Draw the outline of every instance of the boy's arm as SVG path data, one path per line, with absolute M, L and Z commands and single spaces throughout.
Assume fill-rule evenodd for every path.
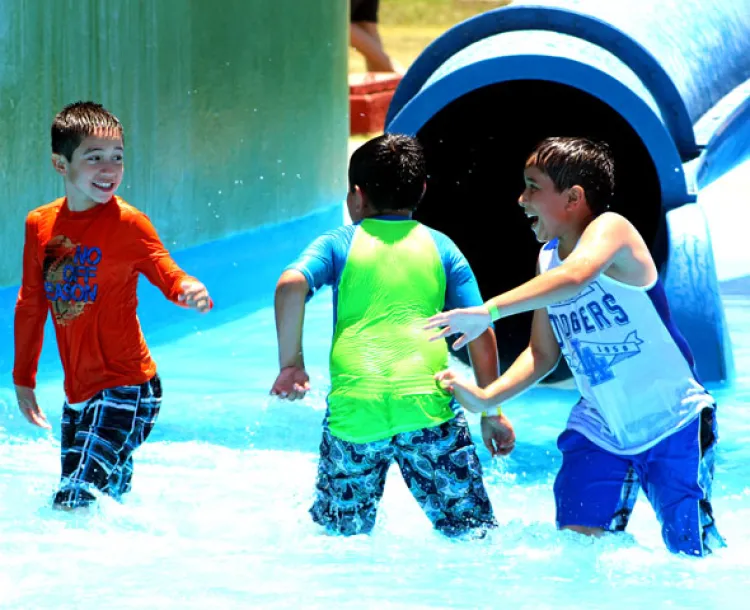
M 36 384 L 36 374 L 43 343 L 44 329 L 48 308 L 44 284 L 43 269 L 37 255 L 38 249 L 36 226 L 30 214 L 26 221 L 25 239 L 23 253 L 22 281 L 15 308 L 14 326 L 15 352 L 13 375 L 15 385 L 33 389 Z
M 484 390 L 484 399 L 489 409 L 495 404 L 517 396 L 540 381 L 556 367 L 561 354 L 559 345 L 553 331 L 546 309 L 539 309 L 534 312 L 532 321 L 531 334 L 529 345 L 517 358 L 504 374 Z
M 279 356 L 279 373 L 271 389 L 271 394 L 291 400 L 302 398 L 310 388 L 308 375 L 305 369 L 302 340 L 306 299 L 310 288 L 306 278 L 301 272 L 291 269 L 283 272 L 277 284 L 274 303 Z
M 442 234 L 433 233 L 442 257 L 446 273 L 446 291 L 445 308 L 464 307 L 480 304 L 482 300 L 476 278 L 466 258 L 452 241 Z M 477 383 L 484 388 L 496 380 L 499 372 L 496 336 L 493 328 L 489 328 L 468 345 L 469 356 Z M 511 423 L 498 407 L 491 413 L 483 413 L 480 426 L 483 443 L 492 456 L 507 455 L 512 451 L 515 445 L 515 433 Z
M 171 301 L 177 304 L 203 312 L 208 311 L 214 306 L 206 288 L 200 281 L 184 272 L 174 261 L 159 237 L 153 225 L 145 214 L 139 214 L 134 218 L 132 226 L 135 232 L 134 238 L 137 242 L 135 269 L 140 272 Z
M 633 226 L 623 217 L 617 214 L 606 213 L 592 221 L 583 234 L 573 253 L 558 267 L 539 275 L 516 288 L 488 300 L 483 306 L 441 313 L 430 318 L 424 328 L 442 328 L 441 332 L 432 336 L 431 341 L 454 334 L 462 335 L 453 345 L 454 349 L 461 347 L 480 333 L 494 320 L 531 310 L 538 310 L 554 303 L 574 297 L 586 285 L 615 263 L 630 275 L 647 275 L 656 268 L 646 260 L 645 244 Z M 633 255 L 637 251 L 640 257 Z
M 336 279 L 334 260 L 336 247 L 341 245 L 339 233 L 332 232 L 319 237 L 309 245 L 296 261 L 283 272 L 277 283 L 274 300 L 280 371 L 271 389 L 271 394 L 292 400 L 303 397 L 309 389 L 309 377 L 305 369 L 302 341 L 305 309 L 306 301 L 311 298 L 315 291 L 325 285 L 332 285 Z
M 515 446 L 516 436 L 511 422 L 502 412 L 498 404 L 491 412 L 483 411 L 480 426 L 481 434 L 484 445 L 493 457 L 510 455 Z M 485 332 L 468 345 L 469 354 L 477 383 L 482 388 L 486 388 L 498 378 L 499 371 L 497 345 L 494 329 L 488 328 Z
M 494 330 L 489 327 L 484 333 L 468 345 L 469 356 L 476 380 L 479 387 L 486 387 L 497 379 L 499 374 L 497 345 Z
M 593 220 L 584 231 L 578 243 L 573 251 L 560 266 L 539 275 L 518 287 L 489 300 L 486 305 L 497 309 L 500 318 L 532 310 L 536 310 L 573 297 L 585 286 L 613 265 L 617 265 L 627 269 L 642 261 L 635 261 L 633 252 L 643 245 L 642 239 L 630 222 L 618 214 L 606 213 Z
M 541 309 L 534 312 L 529 346 L 523 351 L 505 373 L 487 387 L 483 389 L 457 378 L 453 372 L 447 371 L 439 374 L 438 378 L 447 389 L 453 391 L 458 401 L 470 411 L 479 412 L 493 409 L 495 405 L 515 397 L 538 382 L 554 369 L 560 357 L 560 349 L 552 329 L 546 309 Z
M 306 278 L 301 272 L 292 269 L 283 272 L 276 286 L 274 305 L 279 355 L 279 366 L 281 370 L 288 367 L 296 367 L 304 370 L 304 358 L 302 350 L 302 339 L 306 299 L 309 291 L 309 286 Z
M 14 360 L 13 377 L 18 405 L 21 412 L 29 422 L 42 428 L 51 429 L 50 424 L 37 402 L 34 389 L 36 384 L 36 375 L 43 342 L 44 329 L 48 308 L 44 286 L 43 270 L 37 256 L 38 246 L 35 225 L 29 216 L 26 221 L 23 261 L 22 282 L 15 308 L 14 327 Z

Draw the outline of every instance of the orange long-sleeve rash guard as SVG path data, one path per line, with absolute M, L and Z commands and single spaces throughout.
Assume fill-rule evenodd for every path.
M 113 197 L 110 201 L 83 212 L 70 212 L 64 197 L 33 211 L 27 216 L 23 263 L 23 277 L 15 312 L 15 358 L 13 376 L 16 385 L 34 388 L 47 311 L 52 314 L 60 356 L 65 376 L 65 393 L 70 403 L 84 402 L 103 389 L 119 386 L 141 384 L 153 376 L 156 370 L 136 315 L 138 274 L 142 273 L 170 300 L 177 303 L 183 281 L 193 279 L 179 268 L 164 247 L 148 217 L 118 197 Z

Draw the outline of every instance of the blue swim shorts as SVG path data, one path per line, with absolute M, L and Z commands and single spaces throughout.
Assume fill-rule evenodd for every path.
M 642 487 L 662 526 L 662 536 L 669 551 L 702 557 L 725 544 L 715 526 L 711 503 L 711 492 L 714 470 L 714 451 L 717 439 L 715 409 L 707 408 L 690 424 L 646 451 L 635 455 L 616 455 L 600 448 L 577 431 L 566 430 L 559 437 L 558 446 L 564 458 L 554 485 L 558 527 L 579 526 L 598 528 L 608 531 L 624 531 L 626 527 L 639 491 Z

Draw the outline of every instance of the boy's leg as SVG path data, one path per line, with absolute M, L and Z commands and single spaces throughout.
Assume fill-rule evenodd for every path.
M 54 499 L 54 506 L 62 508 L 75 508 L 88 505 L 96 500 L 95 490 L 119 498 L 122 492 L 130 489 L 130 476 L 132 472 L 131 454 L 149 435 L 159 411 L 162 394 L 160 379 L 156 376 L 149 381 L 138 386 L 124 386 L 105 390 L 89 400 L 77 416 L 74 432 L 64 423 L 68 409 L 64 410 L 63 451 L 61 486 Z
M 75 436 L 82 413 L 82 409 L 72 409 L 66 401 L 63 406 L 61 424 L 61 468 L 64 468 L 67 455 L 75 441 Z
M 481 533 L 497 526 L 488 496 L 482 480 L 482 469 L 463 413 L 459 413 L 452 419 L 439 426 L 398 434 L 396 438 L 396 458 L 405 481 L 411 492 L 437 530 L 449 537 L 459 536 L 473 531 Z
M 106 492 L 113 497 L 118 498 L 127 493 L 132 489 L 133 459 L 131 454 L 124 463 L 114 468 L 109 478 Z
M 556 519 L 557 527 L 590 534 L 625 530 L 640 488 L 639 482 L 631 460 L 626 456 L 619 456 L 603 450 L 577 431 L 565 430 L 558 439 L 558 445 L 563 457 L 562 465 L 554 483 L 554 492 L 557 512 Z
M 644 490 L 656 513 L 662 526 L 662 536 L 670 551 L 696 556 L 704 556 L 725 545 L 715 526 L 711 504 L 711 491 L 713 479 L 713 464 L 717 433 L 716 422 L 713 409 L 704 409 L 700 416 L 692 423 L 663 441 L 647 452 L 648 458 L 644 464 L 641 476 Z
M 324 424 L 320 452 L 315 500 L 310 510 L 313 521 L 326 528 L 329 532 L 348 536 L 369 533 L 375 525 L 378 504 L 382 497 L 387 472 L 393 457 L 394 450 L 390 439 L 368 443 L 351 443 L 333 436 Z
M 131 432 L 126 438 L 120 451 L 117 464 L 110 475 L 106 491 L 109 495 L 118 498 L 132 490 L 133 462 L 133 453 L 137 447 L 144 443 L 153 428 L 160 409 L 163 393 L 160 379 L 157 374 L 152 380 L 143 385 L 143 389 L 136 413 L 136 423 Z

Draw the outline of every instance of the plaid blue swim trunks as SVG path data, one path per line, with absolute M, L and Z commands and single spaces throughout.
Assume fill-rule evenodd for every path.
M 162 396 L 160 377 L 156 374 L 152 379 L 140 385 L 124 386 L 103 390 L 77 408 L 66 402 L 63 408 L 61 448 L 62 473 L 60 487 L 54 498 L 54 505 L 71 508 L 89 505 L 96 500 L 97 491 L 117 499 L 130 490 L 133 470 L 132 452 L 145 441 L 152 429 L 159 412 Z
M 321 444 L 315 500 L 310 512 L 314 521 L 333 533 L 348 535 L 369 533 L 375 525 L 377 509 L 383 494 L 387 471 L 394 460 L 398 465 L 408 488 L 436 529 L 448 537 L 484 533 L 497 525 L 482 479 L 482 470 L 464 415 L 460 414 L 439 426 L 401 433 L 387 439 L 366 443 L 351 443 L 333 436 L 325 424 Z

